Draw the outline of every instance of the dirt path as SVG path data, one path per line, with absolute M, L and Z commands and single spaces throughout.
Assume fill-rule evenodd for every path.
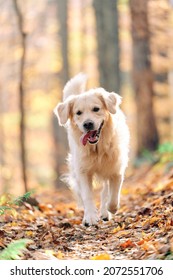
M 13 212 L 7 211 L 0 217 L 0 245 L 2 249 L 14 239 L 27 238 L 31 239 L 33 242 L 29 244 L 23 258 L 26 259 L 47 259 L 51 258 L 66 259 L 149 259 L 173 259 L 173 168 L 165 173 L 165 169 L 161 169 L 156 166 L 149 168 L 144 168 L 135 172 L 133 176 L 127 179 L 122 189 L 121 204 L 121 208 L 112 220 L 106 222 L 100 221 L 97 226 L 85 227 L 81 224 L 83 212 L 76 208 L 76 204 L 70 189 L 48 190 L 37 193 L 36 198 L 39 203 L 37 207 L 25 203 L 21 206 L 17 206 Z M 95 194 L 97 204 L 99 207 L 98 196 L 98 189 Z

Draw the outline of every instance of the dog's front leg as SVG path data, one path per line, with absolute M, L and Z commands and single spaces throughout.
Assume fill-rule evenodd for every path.
M 108 211 L 112 213 L 113 214 L 115 214 L 119 207 L 120 201 L 120 196 L 121 188 L 123 181 L 123 176 L 121 175 L 117 175 L 110 179 L 109 192 L 108 204 L 107 207 Z
M 80 193 L 82 200 L 84 208 L 84 212 L 83 223 L 85 226 L 96 225 L 98 220 L 96 208 L 93 201 L 92 194 L 92 178 L 91 178 L 85 174 L 80 174 L 79 178 L 78 179 L 80 186 Z

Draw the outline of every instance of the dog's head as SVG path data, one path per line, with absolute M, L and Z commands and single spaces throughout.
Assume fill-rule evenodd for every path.
M 67 98 L 63 103 L 58 104 L 54 111 L 58 118 L 60 125 L 65 125 L 69 118 L 72 123 L 76 126 L 81 133 L 81 141 L 83 145 L 86 145 L 88 141 L 91 144 L 96 144 L 99 140 L 100 135 L 102 129 L 106 123 L 109 114 L 115 114 L 117 111 L 121 102 L 121 97 L 117 94 L 113 92 L 109 93 L 102 88 L 96 88 L 98 89 L 93 89 L 83 93 L 79 95 L 72 95 Z

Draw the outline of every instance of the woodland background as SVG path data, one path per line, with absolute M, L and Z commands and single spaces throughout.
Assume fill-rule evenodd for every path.
M 93 259 L 173 259 L 173 109 L 173 0 L 167 0 L 25 0 L 0 0 L 0 201 L 0 259 Z M 118 92 L 123 98 L 122 108 L 126 114 L 131 136 L 129 165 L 121 193 L 121 206 L 112 220 L 105 222 L 100 220 L 97 225 L 86 228 L 82 224 L 83 210 L 78 209 L 71 191 L 61 183 L 60 176 L 67 168 L 65 163 L 68 147 L 64 128 L 58 126 L 57 120 L 52 111 L 61 98 L 64 85 L 70 78 L 80 72 L 88 74 L 88 88 L 101 86 L 110 91 Z M 99 189 L 94 189 L 96 205 L 99 208 Z
M 141 156 L 148 155 L 150 150 L 157 150 L 160 144 L 167 145 L 170 149 L 173 136 L 173 116 L 172 112 L 173 98 L 173 10 L 172 1 L 164 0 L 121 0 L 117 1 L 89 0 L 40 0 L 36 2 L 32 0 L 0 0 L 0 77 L 0 193 L 7 192 L 18 194 L 24 192 L 24 184 L 27 189 L 31 188 L 60 186 L 59 177 L 66 168 L 64 160 L 68 150 L 64 128 L 58 128 L 58 123 L 52 111 L 55 106 L 61 99 L 63 86 L 69 78 L 81 71 L 89 75 L 88 87 L 96 87 L 100 85 L 108 90 L 118 92 L 123 98 L 122 107 L 126 114 L 131 133 L 131 145 L 130 164 L 127 176 L 132 173 L 132 167 Z

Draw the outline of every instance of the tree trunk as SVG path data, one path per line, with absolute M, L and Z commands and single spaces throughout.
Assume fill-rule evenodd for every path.
M 57 12 L 60 27 L 59 32 L 61 43 L 62 65 L 63 63 L 62 70 L 60 76 L 62 84 L 62 88 L 69 79 L 69 71 L 68 50 L 68 24 L 67 26 L 68 18 L 68 0 L 57 0 L 58 14 Z M 52 121 L 53 128 L 53 132 L 55 151 L 55 161 L 54 167 L 55 171 L 57 174 L 57 179 L 55 182 L 55 186 L 58 187 L 63 186 L 63 184 L 60 178 L 63 173 L 67 171 L 65 165 L 65 159 L 67 155 L 67 151 L 68 147 L 66 131 L 63 127 L 59 126 L 57 119 L 54 115 Z
M 101 0 L 93 0 L 93 4 L 95 12 L 96 22 L 97 33 L 98 49 L 98 58 L 100 78 L 100 85 L 109 91 L 114 91 L 119 92 L 120 88 L 120 81 L 119 58 L 119 49 L 118 26 L 118 20 L 117 1 L 113 0 L 107 0 L 109 1 Z
M 21 156 L 21 163 L 22 173 L 24 185 L 25 192 L 29 191 L 28 190 L 28 184 L 26 172 L 26 158 L 25 139 L 25 117 L 24 98 L 24 68 L 26 56 L 26 34 L 23 29 L 23 17 L 20 10 L 17 0 L 14 0 L 14 6 L 18 22 L 18 26 L 21 37 L 21 43 L 23 51 L 23 53 L 21 59 L 19 74 L 19 105 L 21 117 L 20 118 L 20 136 Z
M 61 41 L 61 50 L 63 65 L 62 69 L 61 78 L 64 85 L 69 79 L 69 70 L 68 51 L 68 28 L 67 24 L 68 20 L 68 0 L 57 0 L 58 6 L 58 16 L 60 27 L 59 33 Z
M 4 147 L 5 139 L 4 134 L 3 117 L 2 118 L 3 114 L 3 100 L 1 92 L 1 87 L 0 89 L 0 193 L 3 193 L 4 181 L 3 175 L 2 172 L 4 165 Z
M 151 67 L 150 54 L 150 43 L 148 22 L 147 11 L 148 0 L 130 0 L 130 5 L 132 24 L 133 51 L 133 75 L 134 87 L 136 95 L 137 113 L 137 127 L 138 149 L 137 151 L 139 156 L 144 149 L 153 150 L 157 148 L 158 142 L 158 134 L 153 109 L 153 81 L 154 83 L 153 75 Z

